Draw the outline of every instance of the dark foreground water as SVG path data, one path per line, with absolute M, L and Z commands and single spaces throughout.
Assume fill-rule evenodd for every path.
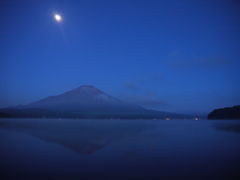
M 22 180 L 27 179 L 80 179 L 84 180 L 91 179 L 107 179 L 111 180 L 120 179 L 191 179 L 225 179 L 229 180 L 234 179 L 240 179 L 240 121 L 220 120 L 201 120 L 197 121 L 191 120 L 93 120 L 46 119 L 0 119 L 0 169 L 1 175 L 0 179 L 18 179 Z

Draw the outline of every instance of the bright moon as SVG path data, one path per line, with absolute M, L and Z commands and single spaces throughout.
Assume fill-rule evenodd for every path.
M 61 22 L 62 20 L 62 19 L 61 15 L 57 14 L 54 14 L 54 17 L 57 22 Z

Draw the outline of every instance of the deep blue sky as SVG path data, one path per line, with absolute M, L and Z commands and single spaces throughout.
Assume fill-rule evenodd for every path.
M 240 3 L 236 0 L 171 0 L 159 1 L 143 0 L 135 1 L 77 0 L 53 1 L 1 0 L 0 6 L 0 107 L 28 103 L 50 95 L 55 95 L 77 87 L 83 84 L 91 84 L 108 93 L 124 100 L 137 103 L 146 107 L 174 112 L 191 113 L 206 113 L 215 108 L 240 104 Z M 64 20 L 61 24 L 54 22 L 53 15 L 55 11 L 63 16 Z

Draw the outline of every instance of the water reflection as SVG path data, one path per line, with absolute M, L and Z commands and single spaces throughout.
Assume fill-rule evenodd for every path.
M 16 179 L 26 179 L 31 171 L 32 175 L 30 179 L 36 179 L 36 176 L 43 175 L 40 179 L 73 179 L 99 179 L 135 179 L 140 179 L 143 177 L 146 179 L 167 179 L 167 177 L 175 179 L 224 179 L 228 180 L 232 177 L 239 177 L 240 147 L 239 140 L 240 138 L 238 121 L 217 121 L 174 120 L 169 121 L 133 120 L 75 120 L 33 119 L 0 119 L 0 167 L 11 170 L 6 173 L 10 175 L 16 174 Z M 48 175 L 54 176 L 52 178 L 48 178 Z M 238 133 L 230 133 L 233 131 Z
M 107 120 L 99 122 L 98 120 L 83 120 L 79 121 L 69 120 L 60 120 L 62 121 L 54 120 L 40 120 L 32 121 L 9 121 L 0 122 L 0 127 L 11 131 L 15 131 L 28 134 L 32 136 L 36 137 L 47 142 L 55 143 L 65 147 L 73 151 L 83 154 L 92 154 L 105 147 L 109 144 L 117 141 L 123 138 L 136 135 L 141 132 L 145 131 L 152 126 L 140 123 L 139 125 L 129 123 L 112 121 Z
M 232 132 L 240 133 L 240 123 L 229 123 L 231 124 L 227 123 L 228 124 L 224 123 L 216 123 L 218 124 L 214 124 L 214 128 L 216 128 L 218 130 Z

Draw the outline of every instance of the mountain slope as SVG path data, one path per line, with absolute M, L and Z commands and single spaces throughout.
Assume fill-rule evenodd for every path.
M 94 86 L 85 85 L 64 93 L 57 96 L 53 96 L 42 99 L 38 101 L 22 107 L 20 108 L 35 108 L 53 110 L 60 110 L 64 112 L 104 112 L 108 111 L 121 112 L 128 111 L 145 110 L 139 106 L 133 105 L 128 104 L 117 99 L 94 87 Z
M 51 96 L 32 103 L 31 104 L 10 108 L 0 109 L 0 116 L 5 117 L 55 117 L 78 118 L 164 118 L 168 117 L 173 118 L 183 118 L 188 116 L 182 115 L 169 113 L 165 112 L 161 112 L 152 110 L 148 110 L 140 106 L 127 103 L 117 99 L 109 95 L 93 86 L 85 85 L 72 90 L 56 96 Z
M 237 106 L 229 107 L 228 107 L 217 109 L 216 109 L 209 113 L 208 118 L 209 119 L 240 119 L 240 105 Z

